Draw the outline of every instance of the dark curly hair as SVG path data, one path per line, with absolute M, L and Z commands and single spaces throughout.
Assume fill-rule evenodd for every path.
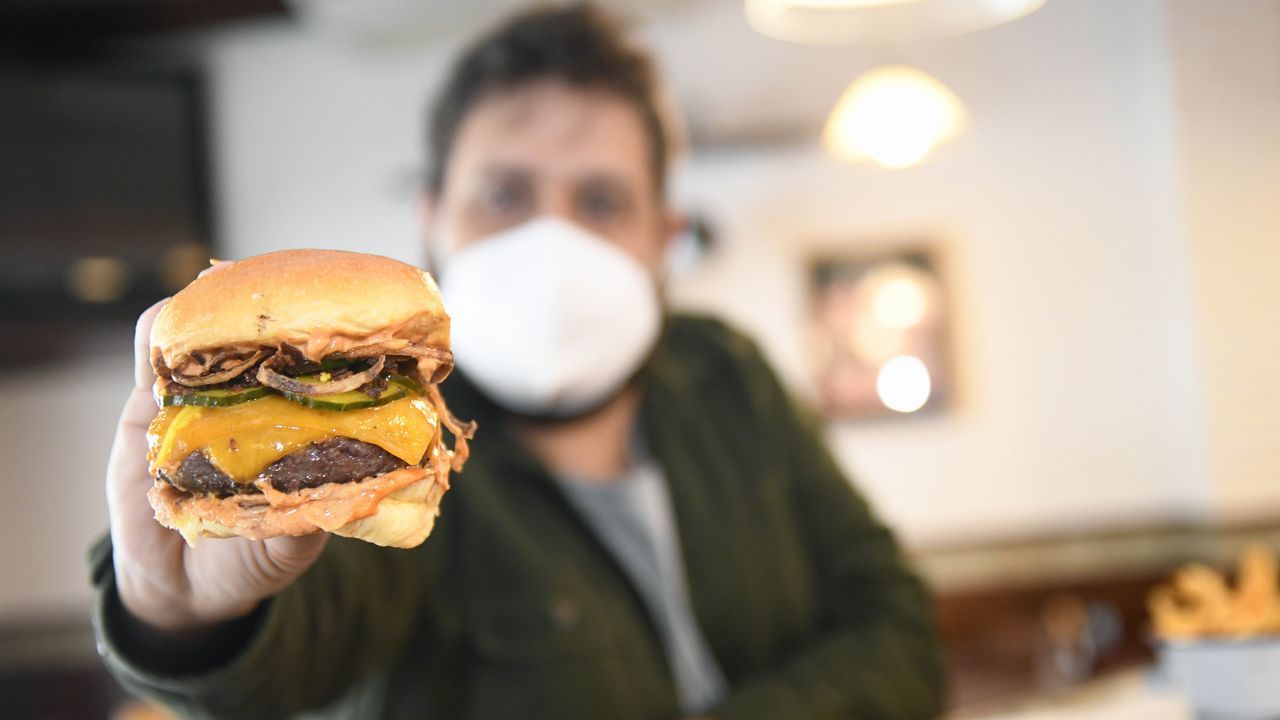
M 640 114 L 650 141 L 650 155 L 655 187 L 660 196 L 664 192 L 669 142 L 656 100 L 656 75 L 649 54 L 627 42 L 620 22 L 588 2 L 564 6 L 543 6 L 518 13 L 473 43 L 453 64 L 446 80 L 429 109 L 427 189 L 435 196 L 440 193 L 454 138 L 467 113 L 485 97 L 545 80 L 555 80 L 577 89 L 608 92 L 632 104 Z

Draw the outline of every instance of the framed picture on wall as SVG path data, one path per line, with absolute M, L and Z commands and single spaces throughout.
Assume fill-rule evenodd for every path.
M 868 252 L 818 255 L 811 262 L 811 298 L 809 332 L 819 405 L 828 418 L 839 420 L 869 419 L 932 412 L 945 408 L 952 390 L 949 345 L 949 311 L 936 248 L 926 244 L 910 244 Z

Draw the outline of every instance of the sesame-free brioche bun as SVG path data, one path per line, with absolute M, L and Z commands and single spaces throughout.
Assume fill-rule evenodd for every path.
M 273 252 L 230 263 L 198 278 L 168 301 L 157 317 L 151 331 L 152 359 L 172 368 L 181 366 L 193 353 L 210 352 L 224 348 L 293 345 L 315 359 L 366 342 L 394 339 L 447 349 L 449 345 L 449 318 L 444 310 L 437 285 L 428 273 L 407 264 L 380 256 L 352 252 L 308 249 Z
M 148 429 L 148 463 L 156 482 L 147 495 L 158 522 L 181 533 L 191 545 L 200 537 L 242 537 L 255 540 L 329 532 L 385 546 L 408 548 L 422 543 L 431 531 L 451 473 L 461 471 L 476 424 L 459 421 L 448 411 L 438 385 L 454 366 L 449 348 L 450 321 L 433 278 L 415 267 L 380 256 L 327 250 L 290 250 L 261 255 L 216 266 L 174 296 L 159 312 L 151 330 L 150 362 L 156 371 L 155 398 L 161 410 Z M 454 437 L 452 450 L 445 443 L 445 430 Z M 315 363 L 336 360 L 321 372 Z

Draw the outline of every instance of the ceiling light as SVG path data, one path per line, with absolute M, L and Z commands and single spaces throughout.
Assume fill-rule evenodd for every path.
M 745 13 L 751 26 L 764 35 L 787 41 L 817 44 L 841 44 L 897 42 L 965 33 L 987 28 L 1017 19 L 1039 8 L 1046 0 L 745 0 Z
M 823 139 L 827 151 L 837 158 L 846 161 L 872 160 L 887 167 L 900 168 L 917 164 L 937 145 L 955 136 L 963 125 L 963 104 L 945 85 L 922 71 L 907 66 L 889 66 L 870 71 L 856 79 L 839 99 L 824 128 Z

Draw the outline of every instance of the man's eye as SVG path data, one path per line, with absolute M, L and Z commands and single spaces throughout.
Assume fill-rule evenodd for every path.
M 522 188 L 509 184 L 503 184 L 486 189 L 482 197 L 484 206 L 488 211 L 503 213 L 521 209 L 527 203 L 528 193 Z
M 589 192 L 582 195 L 578 203 L 580 212 L 587 218 L 597 220 L 603 220 L 612 218 L 620 214 L 623 208 L 623 202 L 613 194 L 605 192 Z

